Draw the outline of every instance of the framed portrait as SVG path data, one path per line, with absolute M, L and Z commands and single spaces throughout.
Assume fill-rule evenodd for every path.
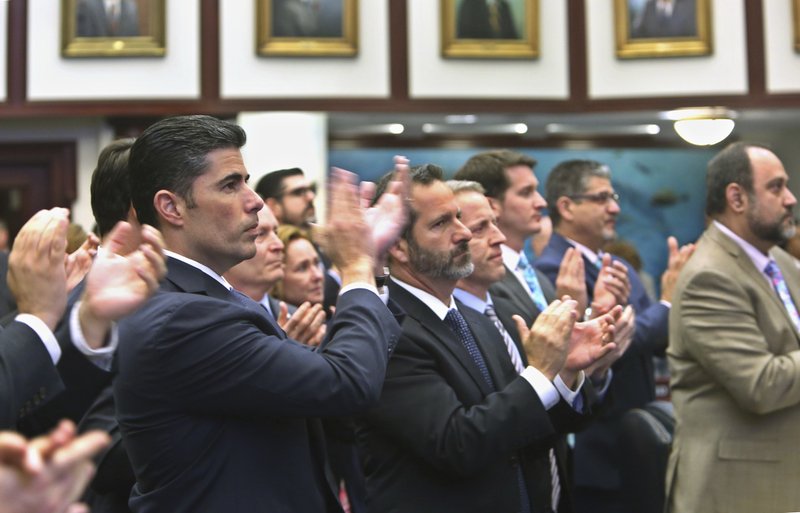
M 143 56 L 160 57 L 165 55 L 165 0 L 62 0 L 62 56 L 67 57 L 120 57 Z
M 256 0 L 256 51 L 258 55 L 267 56 L 330 57 L 355 57 L 358 52 L 358 0 Z
M 539 9 L 538 0 L 440 0 L 441 16 L 441 53 L 444 58 L 520 59 L 536 58 L 539 54 Z
M 712 53 L 711 20 L 711 0 L 615 0 L 615 18 L 616 54 L 618 58 L 648 58 L 708 55 Z
M 793 23 L 794 45 L 795 51 L 800 52 L 800 0 L 792 0 L 793 18 Z

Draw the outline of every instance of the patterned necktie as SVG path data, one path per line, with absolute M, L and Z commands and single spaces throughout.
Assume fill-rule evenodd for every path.
M 491 304 L 487 304 L 484 313 L 494 324 L 502 336 L 512 363 L 514 366 L 517 373 L 521 373 L 524 369 L 524 367 L 521 356 L 517 347 L 506 330 L 502 323 L 499 319 L 495 310 Z
M 461 314 L 457 309 L 450 309 L 444 319 L 466 349 L 483 376 L 486 382 L 492 390 L 496 390 L 492 379 L 488 371 L 485 361 L 465 320 Z M 530 504 L 524 477 L 521 466 L 517 467 L 518 484 L 520 492 L 520 499 L 523 513 L 530 513 Z
M 547 302 L 545 298 L 534 269 L 527 260 L 527 258 L 524 253 L 521 253 L 517 268 L 522 274 L 529 288 L 529 292 L 534 303 L 539 310 L 540 311 L 544 311 L 547 306 Z
M 484 378 L 487 384 L 495 391 L 494 384 L 487 367 L 485 361 L 465 320 L 461 314 L 457 309 L 450 309 L 444 320 L 457 336 L 459 340 L 468 352 Z
M 773 285 L 797 330 L 800 331 L 800 316 L 788 290 L 787 286 L 782 274 L 775 261 L 770 261 L 767 265 L 764 271 L 770 279 Z
M 492 304 L 486 304 L 485 314 L 495 325 L 502 336 L 511 360 L 518 374 L 524 370 L 524 366 L 519 351 L 502 323 L 499 319 Z M 549 463 L 551 478 L 551 505 L 553 511 L 557 511 L 561 488 L 556 457 L 553 448 L 550 448 L 548 452 Z

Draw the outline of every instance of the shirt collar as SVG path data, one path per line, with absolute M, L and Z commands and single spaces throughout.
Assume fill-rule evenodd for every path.
M 505 266 L 513 271 L 516 271 L 520 258 L 521 252 L 518 252 L 505 244 L 501 244 L 501 248 L 503 261 Z
M 221 276 L 208 267 L 194 260 L 174 252 L 165 249 L 164 252 L 166 256 L 176 259 L 201 271 L 211 277 L 222 285 L 228 290 L 232 290 L 234 288 Z
M 743 239 L 723 224 L 715 220 L 713 222 L 717 228 L 736 243 L 747 255 L 751 260 L 757 269 L 769 279 L 769 278 L 764 271 L 767 265 L 771 260 L 770 256 L 764 254 L 752 245 Z
M 492 304 L 492 300 L 488 291 L 484 300 L 467 291 L 456 287 L 452 295 L 466 306 L 481 313 L 485 313 L 486 306 Z
M 577 242 L 569 238 L 565 237 L 565 239 L 577 249 L 581 252 L 581 254 L 587 258 L 590 262 L 596 265 L 601 258 L 598 253 L 593 251 L 584 245 Z
M 392 276 L 392 281 L 409 292 L 431 309 L 438 318 L 444 320 L 449 310 L 456 308 L 456 304 L 452 295 L 450 297 L 449 306 L 442 302 L 437 298 L 431 294 L 423 290 L 408 284 Z

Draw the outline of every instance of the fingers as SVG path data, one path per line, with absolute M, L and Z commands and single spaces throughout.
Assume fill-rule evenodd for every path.
M 27 451 L 27 440 L 17 433 L 8 431 L 4 431 L 0 433 L 0 465 L 11 467 L 17 469 L 38 471 L 38 468 L 32 469 L 27 469 L 25 464 Z
M 668 248 L 669 258 L 673 258 L 677 256 L 679 251 L 677 239 L 673 236 L 669 236 L 667 239 L 667 244 Z
M 139 236 L 130 224 L 124 221 L 120 221 L 114 227 L 107 237 L 107 241 L 103 248 L 110 253 L 124 256 L 134 251 L 140 244 Z
M 517 315 L 513 315 L 512 318 L 517 327 L 520 338 L 523 341 L 527 339 L 529 335 L 529 329 L 524 320 L 521 316 Z
M 70 443 L 56 451 L 52 459 L 53 464 L 57 467 L 64 468 L 78 464 L 84 461 L 88 461 L 109 444 L 111 440 L 107 433 L 100 431 L 90 431 L 75 439 Z
M 370 207 L 373 198 L 375 193 L 376 187 L 374 183 L 367 181 L 363 181 L 360 185 L 360 192 L 361 208 L 365 209 Z
M 287 332 L 286 326 L 289 319 L 288 314 L 288 307 L 285 302 L 281 301 L 279 304 L 279 312 L 277 320 L 278 325 Z

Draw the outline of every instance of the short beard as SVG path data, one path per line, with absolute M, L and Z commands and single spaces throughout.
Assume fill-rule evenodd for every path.
M 796 229 L 794 219 L 789 225 L 784 226 L 784 217 L 779 222 L 771 223 L 765 223 L 756 217 L 757 205 L 747 211 L 747 219 L 750 230 L 759 239 L 781 245 L 785 243 L 794 236 Z M 791 211 L 787 215 L 792 216 Z
M 471 275 L 474 269 L 467 241 L 462 241 L 449 253 L 430 251 L 421 247 L 410 236 L 408 240 L 409 258 L 413 270 L 430 278 L 456 281 Z M 455 258 L 460 258 L 464 262 L 457 262 Z

